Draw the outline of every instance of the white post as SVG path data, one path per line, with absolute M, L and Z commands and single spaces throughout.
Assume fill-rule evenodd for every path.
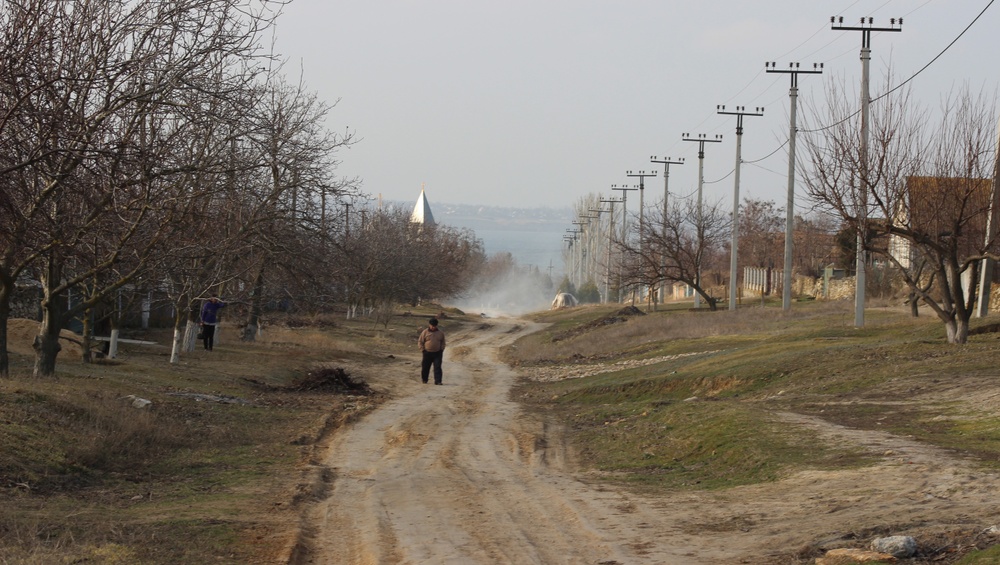
M 998 123 L 997 139 L 991 197 L 990 210 L 987 219 L 985 247 L 989 248 L 994 245 L 999 229 L 997 216 L 1000 212 L 1000 123 Z M 976 317 L 985 317 L 989 314 L 992 281 L 992 277 L 995 261 L 989 258 L 982 260 L 980 277 L 979 294 L 975 311 Z

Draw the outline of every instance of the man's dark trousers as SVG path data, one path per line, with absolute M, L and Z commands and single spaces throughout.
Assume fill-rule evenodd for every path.
M 442 379 L 443 373 L 442 369 L 443 351 L 432 352 L 424 351 L 422 356 L 421 373 L 422 382 L 427 383 L 429 376 L 431 366 L 433 365 L 434 371 L 434 380 L 435 384 L 442 384 Z

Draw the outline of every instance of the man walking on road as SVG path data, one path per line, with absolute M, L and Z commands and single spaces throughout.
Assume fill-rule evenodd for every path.
M 428 327 L 422 331 L 418 339 L 418 345 L 422 353 L 421 374 L 421 379 L 424 384 L 428 383 L 430 370 L 432 364 L 434 369 L 434 385 L 442 385 L 442 366 L 443 354 L 445 347 L 445 335 L 438 327 L 438 320 L 435 318 L 431 318 L 428 323 Z

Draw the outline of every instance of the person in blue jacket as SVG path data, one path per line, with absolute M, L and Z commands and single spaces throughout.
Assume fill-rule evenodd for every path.
M 202 306 L 200 314 L 200 322 L 202 329 L 202 334 L 205 351 L 213 351 L 215 330 L 218 321 L 218 311 L 228 305 L 219 299 L 218 294 L 213 294 Z

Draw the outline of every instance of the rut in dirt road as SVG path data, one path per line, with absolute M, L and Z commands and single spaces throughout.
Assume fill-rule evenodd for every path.
M 370 565 L 402 564 L 675 565 L 806 563 L 829 547 L 857 546 L 863 531 L 898 533 L 934 540 L 951 531 L 977 531 L 1000 522 L 995 499 L 1000 477 L 948 452 L 884 432 L 846 428 L 809 416 L 775 411 L 774 417 L 811 440 L 867 451 L 878 459 L 873 465 L 828 470 L 804 468 L 774 481 L 713 491 L 686 490 L 645 497 L 618 487 L 579 470 L 563 443 L 563 429 L 524 414 L 507 396 L 518 375 L 496 359 L 498 348 L 539 327 L 510 320 L 492 320 L 474 330 L 452 336 L 445 358 L 444 387 L 420 384 L 418 364 L 399 366 L 373 379 L 392 390 L 393 399 L 336 434 L 324 456 L 314 462 L 325 478 L 311 491 L 317 501 L 307 512 L 289 564 Z M 565 367 L 565 375 L 574 376 L 579 367 Z
M 629 503 L 617 494 L 592 490 L 559 473 L 565 453 L 557 439 L 548 435 L 545 427 L 526 418 L 507 397 L 515 375 L 495 358 L 497 349 L 528 330 L 499 319 L 486 328 L 456 337 L 446 353 L 444 386 L 421 385 L 414 374 L 413 386 L 336 437 L 326 464 L 335 474 L 328 498 L 316 506 L 310 521 L 311 545 L 301 562 L 340 564 L 429 563 L 663 563 L 660 558 L 648 561 L 628 548 L 644 548 L 651 544 L 640 535 L 622 535 L 613 516 Z

